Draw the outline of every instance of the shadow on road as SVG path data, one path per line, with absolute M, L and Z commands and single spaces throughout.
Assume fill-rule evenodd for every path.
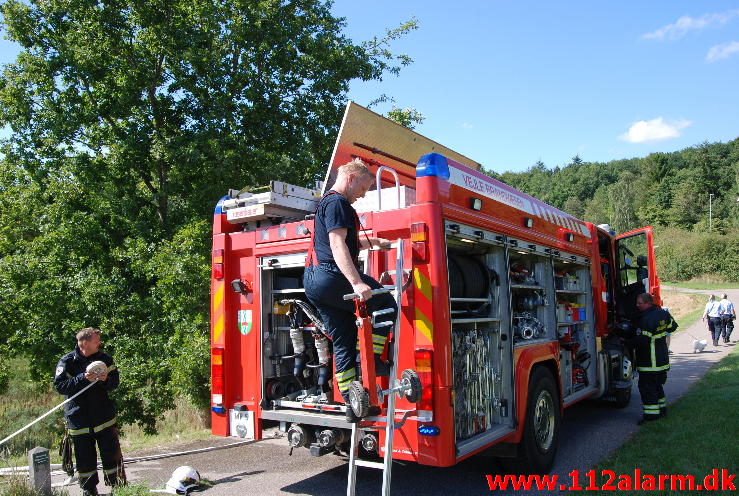
M 477 494 L 489 491 L 485 475 L 502 473 L 496 461 L 490 458 L 478 456 L 464 461 L 453 467 L 443 468 L 423 466 L 410 462 L 395 462 L 392 471 L 392 485 L 393 493 L 410 495 L 417 494 L 446 494 L 450 495 Z M 348 474 L 348 464 L 319 473 L 296 483 L 281 487 L 281 491 L 288 493 L 321 496 L 328 494 L 345 494 Z M 356 495 L 365 496 L 380 494 L 382 486 L 382 471 L 360 467 L 357 472 L 356 485 Z

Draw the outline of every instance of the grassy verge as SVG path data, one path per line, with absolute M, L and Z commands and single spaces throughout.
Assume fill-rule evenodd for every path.
M 663 306 L 669 309 L 681 329 L 685 329 L 701 317 L 704 308 L 705 300 L 704 295 L 692 293 L 687 293 L 663 289 L 662 294 Z
M 666 281 L 661 281 L 661 286 L 664 288 L 675 287 L 699 290 L 713 290 L 718 291 L 724 289 L 735 289 L 739 288 L 739 283 L 735 282 L 719 282 L 695 280 L 676 282 Z
M 621 447 L 595 467 L 597 485 L 602 486 L 608 479 L 600 473 L 604 470 L 612 471 L 616 474 L 634 474 L 635 469 L 649 475 L 668 474 L 693 475 L 697 484 L 703 484 L 703 478 L 714 469 L 728 469 L 728 474 L 739 474 L 739 444 L 736 439 L 739 428 L 739 417 L 736 413 L 736 407 L 739 402 L 739 346 L 734 351 L 715 366 L 670 408 L 668 417 L 657 422 L 645 424 Z M 627 491 L 631 495 L 658 495 L 693 494 L 683 488 L 672 491 Z M 589 494 L 614 494 L 613 490 L 605 491 L 588 491 Z M 587 481 L 581 473 L 581 486 L 588 485 Z M 613 484 L 616 488 L 619 481 L 617 476 Z
M 9 372 L 8 388 L 0 397 L 0 437 L 4 438 L 32 421 L 62 401 L 62 397 L 53 391 L 50 386 L 39 387 L 31 382 L 27 365 L 24 359 L 13 358 L 6 361 L 4 365 Z M 2 446 L 0 453 L 0 466 L 27 466 L 27 451 L 37 446 L 42 446 L 51 449 L 52 463 L 60 463 L 55 449 L 58 445 L 64 430 L 63 413 L 61 409 L 17 436 Z
M 4 438 L 32 421 L 62 401 L 63 397 L 56 393 L 50 385 L 40 388 L 30 382 L 28 367 L 24 360 L 16 358 L 7 361 L 5 365 L 10 372 L 8 388 L 0 397 L 0 438 Z M 175 445 L 198 439 L 205 439 L 210 436 L 208 412 L 197 410 L 185 401 L 178 401 L 174 409 L 165 413 L 157 425 L 158 435 L 147 435 L 136 425 L 125 425 L 121 427 L 121 444 L 125 456 L 129 456 L 129 452 Z M 51 463 L 62 463 L 58 454 L 58 446 L 64 431 L 63 413 L 61 409 L 2 446 L 0 453 L 0 467 L 27 466 L 27 451 L 37 446 L 42 446 L 50 449 Z

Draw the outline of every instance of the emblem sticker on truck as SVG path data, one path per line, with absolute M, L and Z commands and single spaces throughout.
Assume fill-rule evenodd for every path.
M 238 310 L 238 325 L 240 333 L 245 336 L 251 331 L 252 327 L 252 310 Z

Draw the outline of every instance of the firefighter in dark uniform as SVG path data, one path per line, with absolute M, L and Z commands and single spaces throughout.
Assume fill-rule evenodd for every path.
M 381 309 L 391 308 L 397 312 L 394 299 L 388 294 L 372 296 L 371 290 L 383 288 L 379 283 L 367 275 L 359 272 L 358 254 L 361 248 L 388 248 L 389 240 L 367 237 L 360 239 L 360 223 L 352 203 L 365 195 L 373 183 L 373 178 L 369 170 L 358 158 L 351 162 L 339 167 L 336 181 L 330 191 L 323 196 L 316 209 L 313 240 L 306 264 L 304 283 L 307 298 L 315 306 L 325 325 L 327 333 L 333 344 L 337 384 L 344 400 L 348 402 L 348 393 L 351 382 L 356 380 L 357 329 L 354 302 L 342 300 L 344 294 L 357 293 L 361 301 L 365 301 L 368 314 Z M 379 358 L 384 349 L 388 328 L 373 329 L 373 341 L 377 376 L 388 376 L 389 364 Z M 358 421 L 351 408 L 347 408 L 347 421 L 352 422 Z M 396 316 L 392 313 L 383 316 L 383 320 L 394 321 Z
M 113 366 L 113 359 L 107 354 L 100 351 L 100 329 L 86 328 L 77 333 L 77 345 L 74 350 L 61 358 L 56 369 L 54 383 L 56 390 L 67 397 L 71 397 L 93 382 L 98 381 L 83 393 L 65 405 L 65 416 L 72 441 L 80 486 L 85 496 L 97 495 L 98 474 L 97 470 L 96 443 L 99 450 L 106 484 L 110 486 L 124 485 L 126 481 L 116 423 L 116 412 L 108 393 L 119 385 L 119 373 Z M 108 369 L 100 375 L 87 371 L 89 364 L 101 360 Z
M 676 330 L 678 326 L 668 311 L 655 305 L 651 293 L 642 293 L 637 298 L 637 306 L 641 312 L 635 336 L 631 338 L 629 342 L 635 349 L 636 363 L 639 374 L 638 386 L 643 405 L 643 417 L 638 423 L 654 420 L 666 415 L 666 400 L 663 387 L 666 381 L 668 371 L 670 367 L 667 343 L 667 336 Z

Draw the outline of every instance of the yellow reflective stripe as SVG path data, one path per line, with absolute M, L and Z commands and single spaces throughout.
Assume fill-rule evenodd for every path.
M 384 336 L 372 334 L 373 342 L 376 343 L 380 343 L 384 344 L 385 340 L 386 342 L 386 337 Z
M 355 380 L 355 376 L 352 376 L 345 379 L 336 382 L 340 385 L 345 385 Z
M 70 429 L 69 432 L 70 436 L 73 436 L 82 434 L 86 434 L 90 433 L 90 429 L 86 427 L 87 428 L 74 429 Z
M 354 367 L 351 368 L 341 372 L 337 372 L 336 375 L 337 380 L 343 379 L 343 378 L 351 376 L 352 378 L 356 373 L 356 371 Z
M 379 355 L 380 353 L 381 355 L 384 350 L 384 345 L 374 345 L 373 349 L 374 353 Z
M 338 386 L 339 390 L 342 392 L 346 391 L 349 389 L 350 385 L 348 384 L 343 384 L 339 383 Z
M 87 477 L 89 477 L 97 473 L 95 472 L 97 471 L 90 471 L 92 472 L 78 473 L 78 474 L 80 478 Z
M 646 372 L 653 371 L 660 371 L 667 370 L 671 367 L 668 363 L 667 365 L 656 367 L 637 367 L 638 372 L 639 371 L 648 371 Z
M 652 368 L 657 366 L 656 361 L 656 351 L 655 342 L 651 340 L 650 345 L 651 364 Z
M 118 468 L 117 467 L 115 468 L 104 470 L 104 473 L 107 475 L 113 474 L 118 472 Z
M 108 421 L 93 428 L 93 431 L 96 433 L 101 431 L 108 427 L 109 427 L 115 424 L 116 420 L 115 416 L 114 418 Z
M 660 406 L 665 405 L 666 403 L 666 398 L 660 398 L 658 401 Z

